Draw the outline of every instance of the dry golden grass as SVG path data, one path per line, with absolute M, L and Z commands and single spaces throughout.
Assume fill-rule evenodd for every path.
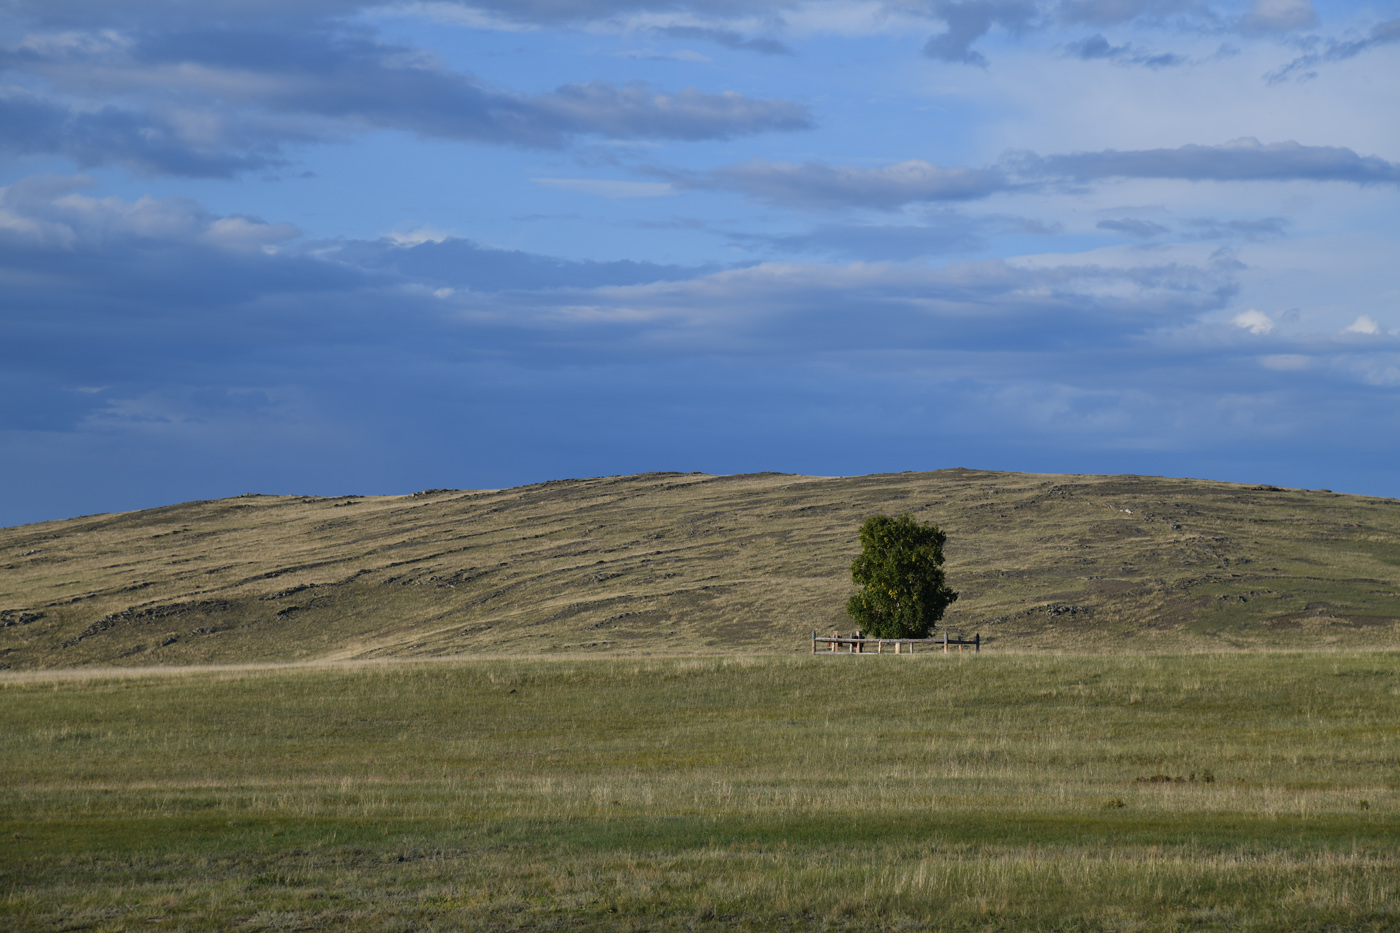
M 432 491 L 411 496 L 363 498 L 253 496 L 0 529 L 0 666 L 14 670 L 85 665 L 174 665 L 470 655 L 651 654 L 803 651 L 811 629 L 849 628 L 843 614 L 859 525 L 869 514 L 909 511 L 948 530 L 948 579 L 963 594 L 946 619 L 953 632 L 981 632 L 988 647 L 1082 650 L 1215 650 L 1232 647 L 1400 645 L 1400 503 L 1390 500 L 1151 477 L 1055 476 L 946 470 L 848 478 L 663 474 L 562 481 L 499 491 Z

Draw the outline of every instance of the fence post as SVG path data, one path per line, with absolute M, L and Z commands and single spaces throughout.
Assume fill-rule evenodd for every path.
M 817 651 L 817 634 L 816 630 L 812 630 L 812 652 L 814 655 Z
M 943 648 L 945 655 L 948 651 L 948 633 L 945 627 L 945 631 L 943 633 Z
M 980 632 L 975 635 L 975 651 L 980 654 Z

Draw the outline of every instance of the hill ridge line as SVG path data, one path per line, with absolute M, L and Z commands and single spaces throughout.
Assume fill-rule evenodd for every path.
M 871 514 L 909 512 L 947 531 L 948 579 L 963 595 L 945 620 L 952 631 L 980 632 L 988 649 L 1128 645 L 1146 650 L 1339 645 L 1384 646 L 1396 643 L 1400 583 L 1400 502 L 1390 499 L 1219 481 L 1125 475 L 1004 473 L 954 468 L 850 477 L 765 473 L 724 475 L 667 473 L 555 480 L 502 490 L 427 490 L 400 496 L 313 497 L 252 494 L 0 529 L 0 669 L 303 662 L 328 657 L 789 652 L 803 650 L 811 630 L 849 627 L 843 611 L 860 522 Z M 633 606 L 623 617 L 605 607 Z

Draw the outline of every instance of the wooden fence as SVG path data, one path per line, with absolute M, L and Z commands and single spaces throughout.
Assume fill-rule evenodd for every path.
M 821 650 L 836 654 L 844 648 L 847 653 L 886 653 L 887 646 L 891 646 L 894 654 L 914 654 L 917 647 L 925 651 L 941 648 L 945 654 L 954 646 L 960 653 L 965 646 L 973 647 L 975 652 L 980 652 L 980 632 L 971 640 L 950 637 L 946 631 L 939 637 L 923 639 L 884 639 L 864 637 L 857 633 L 847 636 L 835 633 L 831 636 L 821 636 L 813 629 L 812 634 L 812 654 L 819 653 L 818 644 L 830 647 Z

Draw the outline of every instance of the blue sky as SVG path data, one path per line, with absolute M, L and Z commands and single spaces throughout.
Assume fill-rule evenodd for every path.
M 482 0 L 378 4 L 356 0 L 0 0 L 0 524 L 243 493 L 400 493 L 428 487 L 494 488 L 554 478 L 657 470 L 847 474 L 949 467 L 1194 476 L 1400 497 L 1400 3 L 1281 0 L 873 0 Z

